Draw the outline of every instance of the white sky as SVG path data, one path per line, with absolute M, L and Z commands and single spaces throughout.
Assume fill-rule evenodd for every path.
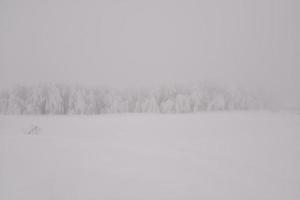
M 256 87 L 265 89 L 277 95 L 286 97 L 286 101 L 294 105 L 300 102 L 300 13 L 300 0 L 183 0 L 179 1 L 171 0 L 102 0 L 84 0 L 80 1 L 68 0 L 0 0 L 0 87 L 7 87 L 17 84 L 35 84 L 41 82 L 76 83 L 120 87 L 140 86 L 178 82 L 211 81 L 221 83 L 235 84 L 251 88 Z

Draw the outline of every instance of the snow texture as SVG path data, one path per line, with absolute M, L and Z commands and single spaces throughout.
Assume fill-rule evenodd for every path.
M 300 200 L 300 118 L 299 114 L 262 112 L 213 112 L 205 113 L 177 115 L 167 114 L 163 115 L 153 114 L 117 114 L 93 116 L 0 116 L 0 200 L 69 200 L 96 199 L 149 200 L 158 199 L 162 200 L 203 199 L 241 200 Z M 23 132 L 33 126 L 39 127 L 39 134 L 28 135 Z

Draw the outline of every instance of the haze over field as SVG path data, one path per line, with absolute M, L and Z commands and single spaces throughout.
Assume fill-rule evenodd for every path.
M 90 85 L 104 85 L 120 88 L 135 86 L 154 85 L 169 83 L 207 81 L 224 84 L 241 86 L 245 88 L 265 90 L 284 102 L 285 106 L 292 107 L 299 107 L 300 97 L 300 58 L 299 53 L 300 37 L 300 18 L 299 13 L 300 5 L 298 0 L 224 0 L 185 1 L 157 0 L 145 1 L 133 0 L 95 1 L 91 0 L 85 1 L 58 0 L 46 1 L 30 0 L 26 1 L 16 0 L 0 0 L 0 88 L 6 88 L 16 84 L 36 84 L 40 82 L 71 83 Z
M 300 0 L 63 0 L 0 0 L 0 200 L 117 200 L 200 200 L 300 200 Z

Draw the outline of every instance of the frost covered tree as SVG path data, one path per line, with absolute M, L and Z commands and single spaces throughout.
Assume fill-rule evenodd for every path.
M 191 112 L 191 108 L 190 97 L 186 95 L 178 94 L 176 97 L 175 109 L 177 113 L 184 113 Z
M 8 114 L 24 114 L 26 111 L 26 100 L 29 93 L 25 87 L 17 87 L 12 90 L 8 100 Z
M 223 96 L 219 95 L 215 95 L 212 99 L 208 104 L 208 106 L 207 110 L 224 110 L 225 108 L 225 101 Z
M 150 97 L 146 99 L 141 106 L 142 108 L 142 112 L 145 112 L 156 113 L 160 112 L 159 107 L 155 98 L 156 97 Z
M 267 108 L 267 104 L 264 98 L 256 94 L 239 89 L 227 89 L 215 85 L 205 84 L 198 84 L 190 86 L 177 85 L 175 86 L 167 86 L 154 89 L 132 90 L 114 90 L 106 88 L 97 88 L 75 87 L 64 85 L 44 84 L 33 87 L 16 87 L 11 90 L 7 90 L 0 93 L 0 113 L 5 114 L 90 114 L 113 113 L 140 112 L 182 113 L 206 111 L 209 110 L 237 110 L 258 109 Z
M 46 114 L 46 90 L 43 86 L 39 86 L 37 87 L 32 87 L 31 90 L 31 94 L 28 99 L 27 101 L 26 112 L 28 114 Z
M 97 103 L 96 96 L 94 92 L 95 91 L 89 90 L 87 93 L 86 98 L 85 96 L 86 100 L 86 106 L 87 104 L 86 110 L 86 114 L 97 114 Z
M 87 109 L 87 106 L 85 100 L 85 94 L 83 90 L 84 89 L 78 88 L 74 88 L 76 89 L 72 89 L 70 95 L 68 109 L 68 113 L 71 114 L 85 114 Z
M 47 114 L 63 114 L 64 112 L 64 105 L 63 98 L 59 89 L 59 88 L 54 85 L 50 85 L 47 92 L 47 99 L 46 103 L 45 108 Z
M 175 100 L 171 99 L 169 99 L 161 103 L 161 109 L 160 109 L 162 113 L 170 113 L 175 112 Z
M 0 94 L 0 113 L 5 114 L 7 114 L 8 110 L 9 100 L 9 93 L 7 92 L 3 92 L 1 93 Z

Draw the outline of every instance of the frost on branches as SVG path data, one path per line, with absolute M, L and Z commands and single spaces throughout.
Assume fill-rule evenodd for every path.
M 105 88 L 92 88 L 54 84 L 46 84 L 30 87 L 19 86 L 11 90 L 2 91 L 0 94 L 0 114 L 91 114 L 114 113 L 187 113 L 220 110 L 255 110 L 268 108 L 266 100 L 260 96 L 248 93 L 240 89 L 230 90 L 222 87 L 204 84 L 200 84 L 191 86 L 170 86 L 153 89 L 122 91 Z

